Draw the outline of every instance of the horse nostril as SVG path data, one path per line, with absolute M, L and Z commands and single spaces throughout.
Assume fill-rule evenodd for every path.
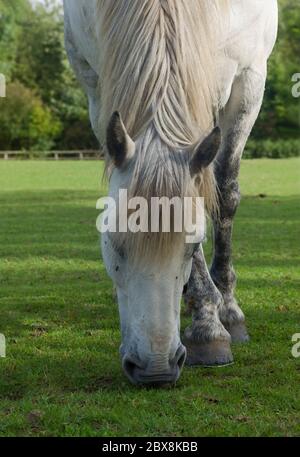
M 181 371 L 184 365 L 186 358 L 187 353 L 186 348 L 182 345 L 177 351 L 174 359 L 172 365 L 176 366 L 177 365 L 179 369 L 179 371 Z
M 122 363 L 123 369 L 126 375 L 129 379 L 129 380 L 135 384 L 137 383 L 136 374 L 137 371 L 141 369 L 141 368 L 133 359 L 126 356 L 125 356 Z

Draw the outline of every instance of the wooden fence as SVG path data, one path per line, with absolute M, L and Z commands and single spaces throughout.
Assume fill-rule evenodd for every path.
M 47 152 L 25 151 L 0 151 L 0 159 L 7 160 L 27 160 L 31 159 L 50 160 L 100 160 L 104 158 L 103 153 L 99 150 L 76 150 L 72 151 L 51 151 Z

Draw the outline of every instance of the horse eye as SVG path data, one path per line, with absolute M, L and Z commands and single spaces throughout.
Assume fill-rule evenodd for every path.
M 120 244 L 117 244 L 115 239 L 112 237 L 110 237 L 110 242 L 113 248 L 121 259 L 124 259 L 125 257 L 125 250 L 124 245 Z
M 125 253 L 123 248 L 121 246 L 120 249 L 119 247 L 117 251 L 119 255 L 123 260 L 125 257 Z
M 188 246 L 185 254 L 185 258 L 188 260 L 190 260 L 195 254 L 199 248 L 199 247 L 201 243 L 196 243 L 192 245 L 190 245 Z
M 115 243 L 114 248 L 115 250 L 121 259 L 124 259 L 125 257 L 124 247 L 120 245 L 116 245 Z
M 201 243 L 196 243 L 193 247 L 193 251 L 192 256 L 194 256 L 194 255 L 198 250 L 200 246 Z

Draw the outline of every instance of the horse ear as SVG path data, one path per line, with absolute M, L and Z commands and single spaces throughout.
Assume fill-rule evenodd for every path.
M 121 116 L 119 112 L 115 112 L 112 116 L 109 123 L 107 130 L 106 139 L 107 146 L 109 154 L 113 161 L 116 167 L 120 168 L 124 165 L 126 161 L 130 159 L 135 153 L 135 144 L 128 134 L 126 129 L 122 121 Z
M 198 146 L 191 159 L 190 164 L 190 170 L 192 177 L 200 172 L 204 168 L 208 167 L 212 163 L 216 156 L 220 147 L 222 138 L 221 135 L 221 131 L 219 127 L 216 127 L 209 136 L 205 138 L 203 142 Z

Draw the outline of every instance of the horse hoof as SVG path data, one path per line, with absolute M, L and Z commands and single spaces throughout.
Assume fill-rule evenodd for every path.
M 245 323 L 244 322 L 240 322 L 227 327 L 227 329 L 231 336 L 232 342 L 233 343 L 245 343 L 249 341 L 250 340 Z
M 198 366 L 213 367 L 224 366 L 229 365 L 233 363 L 233 357 L 230 346 L 229 342 L 225 340 L 217 340 L 212 342 L 204 343 L 199 343 L 188 341 L 184 341 L 187 351 L 186 366 Z

